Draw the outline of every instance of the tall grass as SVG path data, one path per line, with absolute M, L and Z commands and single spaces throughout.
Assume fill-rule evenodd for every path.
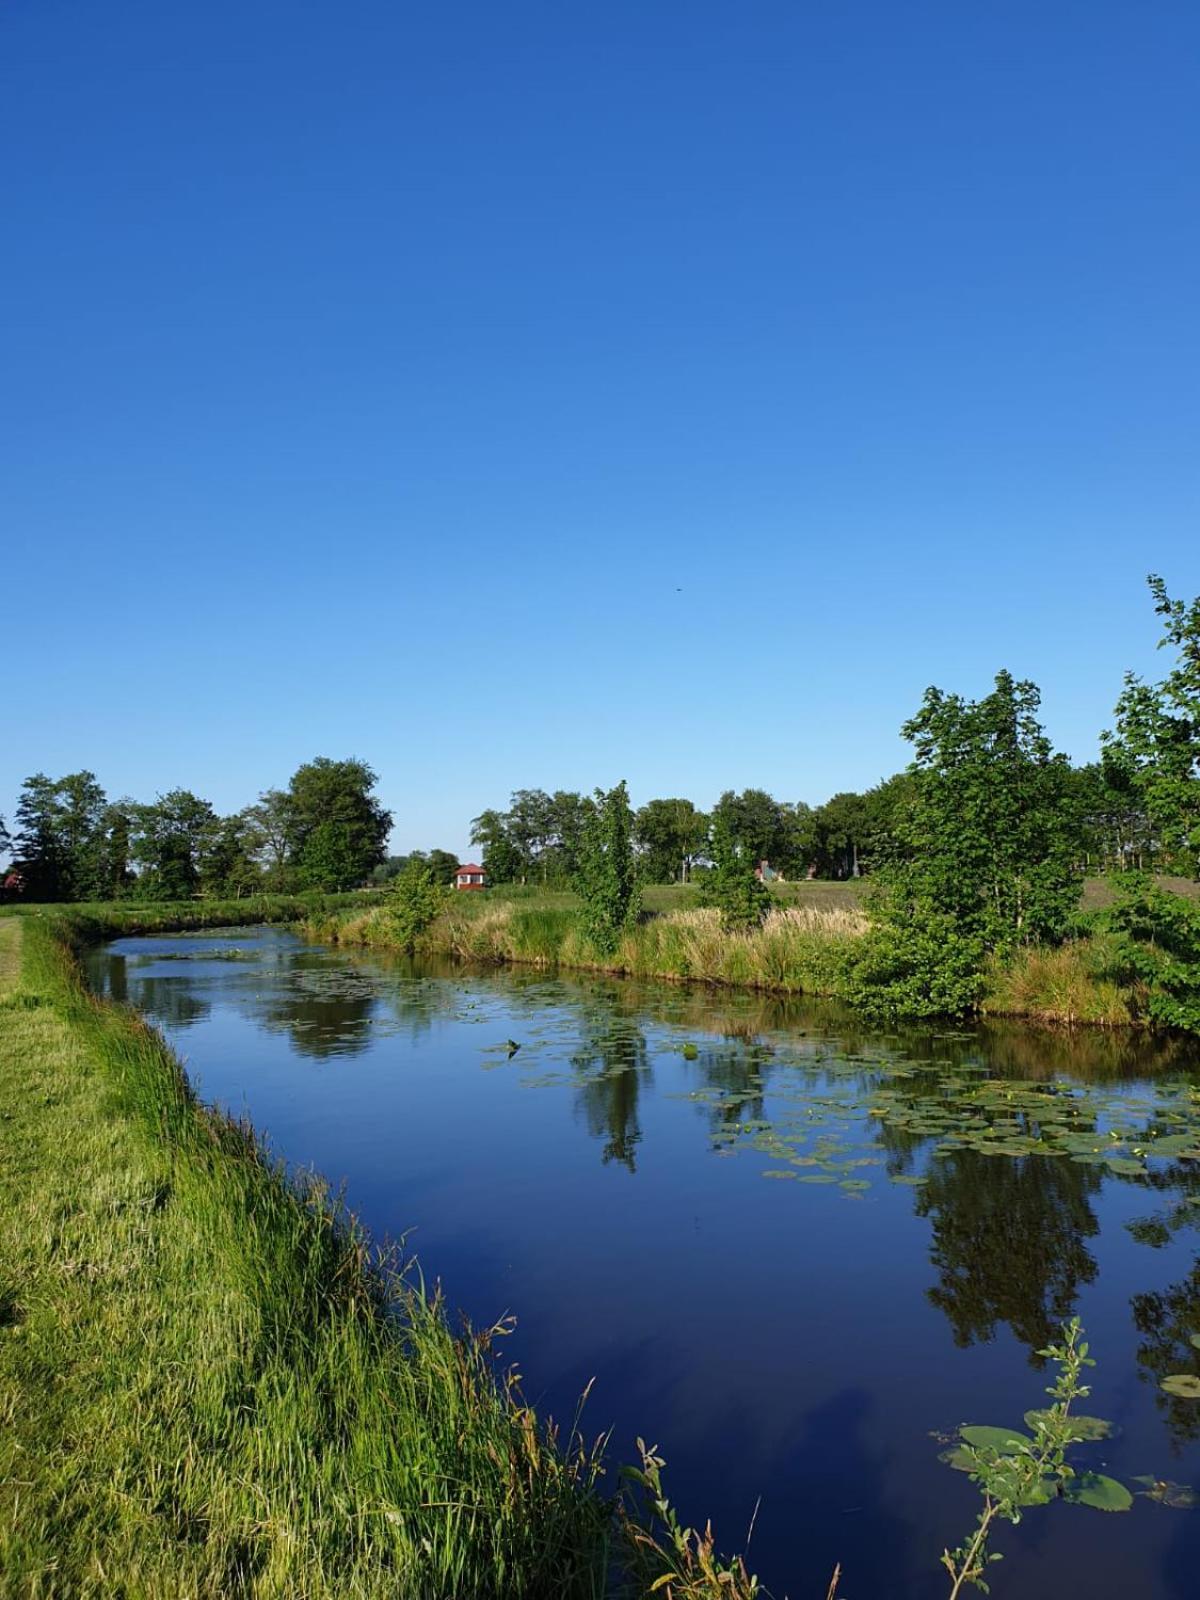
M 69 946 L 80 930 L 63 918 L 0 919 L 0 1149 L 0 1563 L 4 1593 L 45 1596 L 229 1596 L 421 1600 L 602 1596 L 636 1572 L 637 1592 L 681 1593 L 678 1531 L 603 1489 L 602 1441 L 588 1444 L 577 1425 L 561 1436 L 529 1408 L 493 1356 L 506 1327 L 453 1335 L 442 1304 L 415 1273 L 380 1258 L 316 1180 L 297 1185 L 269 1160 L 249 1129 L 202 1108 L 164 1041 L 133 1013 L 88 996 Z M 755 1592 L 742 1568 L 717 1565 L 705 1595 L 737 1598 Z M 21 982 L 12 988 L 16 945 L 24 946 Z
M 465 905 L 455 902 L 427 931 L 417 946 L 422 952 L 484 963 L 516 963 L 548 968 L 557 966 L 651 978 L 686 980 L 796 994 L 829 995 L 835 993 L 838 966 L 848 944 L 866 931 L 866 915 L 851 907 L 786 906 L 771 910 L 761 927 L 747 932 L 726 930 L 715 910 L 692 908 L 646 917 L 623 935 L 614 953 L 601 952 L 588 940 L 577 912 L 569 907 L 499 900 Z M 395 941 L 385 907 L 358 914 L 309 919 L 302 927 L 310 936 L 333 942 L 388 949 Z
M 1058 947 L 1027 946 L 991 962 L 986 973 L 986 988 L 982 1008 L 985 1014 L 1018 1016 L 1047 1023 L 1129 1027 L 1142 1020 L 1143 1012 L 1136 989 L 1114 971 L 1109 948 L 1102 935 L 1084 939 L 1071 940 Z

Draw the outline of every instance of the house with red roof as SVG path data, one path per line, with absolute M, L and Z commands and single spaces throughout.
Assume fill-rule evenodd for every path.
M 455 877 L 455 890 L 483 890 L 486 886 L 484 869 L 480 865 L 472 863 L 468 863 L 459 866 L 456 870 Z

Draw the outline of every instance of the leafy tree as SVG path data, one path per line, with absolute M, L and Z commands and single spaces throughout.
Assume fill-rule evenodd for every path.
M 841 879 L 857 878 L 861 875 L 865 844 L 871 830 L 871 808 L 867 796 L 852 792 L 840 792 L 813 813 L 810 828 L 812 857 L 820 876 Z
M 13 845 L 15 863 L 23 878 L 27 897 L 38 902 L 53 901 L 62 898 L 65 873 L 61 835 L 58 826 L 58 802 L 55 782 L 43 773 L 36 773 L 24 781 L 15 812 L 16 832 Z
M 714 825 L 719 816 L 731 836 L 740 855 L 745 857 L 754 865 L 763 860 L 782 866 L 787 856 L 792 833 L 785 807 L 764 790 L 747 789 L 740 794 L 728 790 L 722 794 L 713 812 Z
M 444 907 L 449 893 L 446 886 L 438 882 L 431 864 L 411 857 L 409 862 L 395 880 L 388 899 L 386 912 L 397 945 L 411 955 L 420 936 L 432 923 Z
M 613 953 L 622 932 L 636 921 L 640 908 L 632 841 L 634 820 L 624 780 L 608 792 L 596 789 L 594 806 L 588 813 L 581 842 L 576 886 L 583 903 L 583 923 L 589 938 L 604 955 Z
M 14 846 L 16 863 L 25 880 L 28 898 L 41 901 L 93 899 L 102 889 L 105 796 L 93 773 L 85 770 L 54 780 L 39 772 L 25 781 L 15 814 L 18 830 Z
M 1200 1032 L 1200 904 L 1162 888 L 1145 876 L 1132 875 L 1120 881 L 1120 892 L 1115 903 L 1096 920 L 1110 936 L 1115 973 L 1125 985 L 1136 985 L 1145 996 L 1145 1007 L 1151 1019 L 1166 1026 Z
M 10 835 L 5 822 L 4 816 L 0 813 L 0 856 L 6 853 L 10 850 L 11 840 Z
M 1129 673 L 1116 709 L 1116 732 L 1102 735 L 1110 761 L 1137 791 L 1166 849 L 1176 852 L 1187 874 L 1200 879 L 1200 595 L 1189 603 L 1169 597 L 1162 577 L 1152 575 L 1148 580 L 1157 613 L 1165 619 L 1160 647 L 1171 646 L 1176 652 L 1175 666 L 1159 684 L 1149 684 Z
M 687 798 L 653 799 L 638 810 L 635 817 L 635 839 L 639 850 L 643 875 L 651 883 L 686 882 L 689 869 L 706 848 L 709 821 Z
M 200 844 L 197 861 L 203 891 L 211 896 L 240 898 L 244 894 L 253 893 L 263 888 L 263 874 L 257 858 L 262 848 L 262 837 L 253 816 L 254 807 L 230 816 L 215 819 L 205 832 Z
M 319 757 L 301 766 L 291 779 L 287 793 L 286 824 L 289 857 L 305 887 L 326 890 L 346 889 L 366 881 L 374 867 L 385 858 L 385 845 L 392 817 L 371 794 L 378 779 L 366 762 L 355 758 L 340 760 Z
M 472 844 L 481 848 L 484 867 L 490 884 L 515 883 L 522 877 L 524 863 L 509 832 L 507 815 L 491 808 L 474 819 L 471 825 L 470 839 Z
M 872 908 L 872 926 L 863 937 L 850 941 L 844 953 L 838 988 L 840 996 L 870 1017 L 915 1019 L 932 1016 L 963 1016 L 976 1009 L 983 991 L 982 964 L 985 950 L 981 936 L 963 926 L 952 914 L 934 909 L 924 897 L 905 892 L 904 884 L 895 884 L 877 898 Z
M 261 793 L 257 802 L 243 813 L 258 838 L 257 856 L 263 871 L 265 887 L 277 891 L 287 891 L 293 887 L 296 874 L 291 859 L 292 844 L 298 830 L 293 825 L 292 797 L 288 792 L 270 788 Z
M 132 801 L 124 800 L 107 806 L 102 818 L 102 842 L 99 891 L 102 898 L 120 899 L 135 882 L 131 867 L 133 836 L 135 825 L 135 807 Z
M 177 789 L 159 797 L 152 805 L 142 805 L 135 809 L 136 832 L 133 843 L 133 856 L 141 867 L 138 889 L 143 898 L 166 900 L 186 899 L 196 895 L 200 885 L 200 859 L 207 839 L 217 820 L 216 813 L 209 802 L 184 789 Z
M 729 808 L 718 806 L 713 815 L 710 848 L 713 865 L 701 888 L 702 904 L 715 908 L 720 912 L 723 925 L 730 929 L 748 929 L 760 925 L 770 905 L 770 892 L 755 875 L 756 859 L 754 852 L 734 835 Z
M 1081 833 L 1067 757 L 1054 753 L 1037 717 L 1041 696 L 1033 682 L 1017 682 L 1004 670 L 996 676 L 994 691 L 977 703 L 930 688 L 919 711 L 902 729 L 916 749 L 910 771 L 917 780 L 913 802 L 903 827 L 910 863 L 904 871 L 907 897 L 923 900 L 934 913 L 950 915 L 962 933 L 977 936 L 989 947 L 1061 937 L 1077 904 L 1081 877 Z

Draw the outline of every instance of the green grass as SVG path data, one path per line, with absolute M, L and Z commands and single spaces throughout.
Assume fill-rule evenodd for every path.
M 0 918 L 0 1589 L 13 1597 L 246 1597 L 435 1600 L 512 1596 L 595 1597 L 610 1591 L 615 1553 L 627 1552 L 641 1592 L 666 1575 L 678 1594 L 748 1596 L 754 1587 L 735 1564 L 733 1586 L 708 1579 L 668 1529 L 602 1492 L 600 1454 L 575 1431 L 560 1440 L 499 1374 L 490 1349 L 503 1333 L 454 1337 L 440 1303 L 413 1276 L 392 1274 L 316 1183 L 299 1189 L 265 1158 L 250 1132 L 201 1108 L 163 1040 L 132 1013 L 86 995 L 69 945 L 80 932 L 64 917 Z

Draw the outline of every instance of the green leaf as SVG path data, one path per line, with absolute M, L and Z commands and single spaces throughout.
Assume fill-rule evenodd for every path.
M 1117 1512 L 1130 1510 L 1134 1497 L 1123 1484 L 1106 1475 L 1089 1472 L 1080 1475 L 1069 1482 L 1064 1492 L 1064 1497 L 1071 1502 L 1085 1505 L 1102 1511 Z
M 1166 1392 L 1177 1397 L 1189 1399 L 1200 1399 L 1200 1378 L 1192 1374 L 1174 1374 L 1162 1379 L 1160 1387 Z
M 1018 1431 L 983 1425 L 972 1425 L 960 1427 L 960 1435 L 966 1443 L 977 1449 L 989 1449 L 1004 1454 L 1013 1454 L 1020 1445 L 1033 1443 L 1028 1436 Z
M 1067 1420 L 1077 1442 L 1091 1442 L 1115 1436 L 1118 1431 L 1114 1424 L 1104 1419 L 1086 1415 L 1070 1413 Z M 1038 1419 L 1048 1418 L 1051 1413 L 1047 1410 L 1030 1410 L 1025 1413 L 1024 1419 L 1029 1428 L 1034 1428 Z

